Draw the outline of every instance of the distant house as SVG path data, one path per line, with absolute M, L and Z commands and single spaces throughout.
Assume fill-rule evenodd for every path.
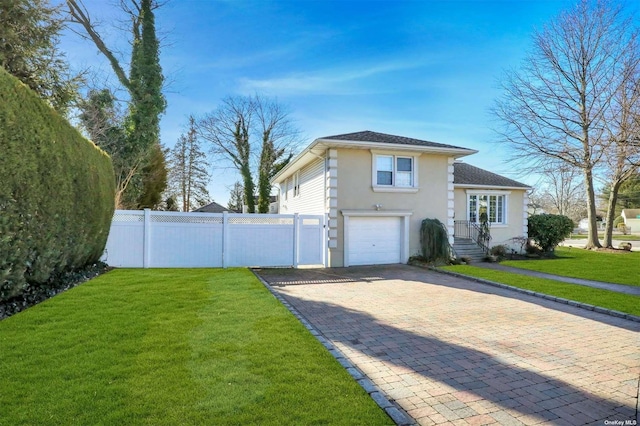
M 621 215 L 624 220 L 625 226 L 629 228 L 630 232 L 640 232 L 640 209 L 623 209 Z
M 231 213 L 237 213 L 237 212 L 221 205 L 215 202 L 211 202 L 211 203 L 194 210 L 194 212 L 218 213 L 228 212 Z
M 273 178 L 271 183 L 280 187 L 279 210 L 280 214 L 327 214 L 328 266 L 332 267 L 364 264 L 405 263 L 411 255 L 420 253 L 419 237 L 421 221 L 426 218 L 437 218 L 446 226 L 452 245 L 455 237 L 479 223 L 480 213 L 486 213 L 491 225 L 492 244 L 504 244 L 519 248 L 510 238 L 527 236 L 527 211 L 529 186 L 456 160 L 478 152 L 471 149 L 399 136 L 365 131 L 316 139 Z

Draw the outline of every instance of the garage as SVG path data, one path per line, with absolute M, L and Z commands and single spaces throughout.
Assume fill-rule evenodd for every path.
M 365 265 L 380 264 L 401 263 L 402 241 L 402 217 L 352 217 L 348 222 L 348 227 L 347 231 L 348 237 L 348 265 Z

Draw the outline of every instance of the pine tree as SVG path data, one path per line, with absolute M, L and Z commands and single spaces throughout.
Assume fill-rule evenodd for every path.
M 190 115 L 188 130 L 186 134 L 181 135 L 173 149 L 170 151 L 169 182 L 170 191 L 175 194 L 176 200 L 181 207 L 182 211 L 190 211 L 207 203 L 210 197 L 207 188 L 210 178 L 207 168 L 207 159 L 205 154 L 202 150 L 195 128 L 195 119 Z
M 65 115 L 72 101 L 76 99 L 78 86 L 82 79 L 80 75 L 72 76 L 64 55 L 58 49 L 59 37 L 65 23 L 60 13 L 60 7 L 51 7 L 48 0 L 1 0 L 0 5 L 0 66 L 19 79 L 46 100 L 54 108 Z
M 227 205 L 228 209 L 232 212 L 242 212 L 244 201 L 243 203 L 244 197 L 244 190 L 241 183 L 237 181 L 230 192 L 230 198 Z

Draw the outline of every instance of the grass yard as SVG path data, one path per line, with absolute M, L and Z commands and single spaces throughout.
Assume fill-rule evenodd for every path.
M 514 267 L 564 276 L 613 283 L 640 286 L 640 252 L 626 252 L 612 253 L 591 251 L 578 248 L 562 247 L 556 247 L 556 259 L 544 259 L 509 261 L 504 261 L 500 264 Z
M 636 235 L 632 234 L 628 235 L 618 234 L 613 234 L 613 240 L 618 241 L 640 241 L 640 235 Z M 575 234 L 571 233 L 570 239 L 587 239 L 589 235 L 585 234 Z M 604 238 L 604 234 L 599 232 L 599 239 L 602 244 Z
M 312 335 L 245 269 L 210 269 L 134 270 L 119 269 L 106 274 L 34 307 L 0 322 L 0 425 L 37 424 L 58 425 L 116 424 L 136 425 L 219 424 L 223 425 L 344 424 L 393 424 L 391 420 Z
M 474 277 L 488 280 L 559 297 L 592 305 L 640 316 L 640 297 L 611 291 L 576 285 L 545 279 L 483 268 L 467 265 L 444 266 L 440 269 L 447 270 Z

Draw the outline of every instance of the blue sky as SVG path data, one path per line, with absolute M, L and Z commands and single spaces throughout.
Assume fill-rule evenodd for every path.
M 505 149 L 496 145 L 490 108 L 500 92 L 498 82 L 503 71 L 520 64 L 531 44 L 532 33 L 574 2 L 568 1 L 482 1 L 356 1 L 304 0 L 290 1 L 200 0 L 174 0 L 156 12 L 157 25 L 163 39 L 161 62 L 168 81 L 167 94 L 168 107 L 161 124 L 162 143 L 170 148 L 183 131 L 189 114 L 201 115 L 215 109 L 225 96 L 260 94 L 275 98 L 288 107 L 292 118 L 302 132 L 301 149 L 317 137 L 367 130 L 400 135 L 476 149 L 480 153 L 464 158 L 467 162 L 534 185 L 535 178 L 514 174 Z M 68 33 L 64 38 L 62 47 L 76 67 L 92 66 L 105 79 L 114 80 L 110 68 L 90 43 Z M 84 0 L 91 14 L 103 21 L 102 29 L 109 45 L 119 47 L 127 45 L 120 32 L 109 25 L 117 19 L 116 1 Z M 230 187 L 237 178 L 231 171 L 213 163 L 210 190 L 213 200 L 226 205 Z

